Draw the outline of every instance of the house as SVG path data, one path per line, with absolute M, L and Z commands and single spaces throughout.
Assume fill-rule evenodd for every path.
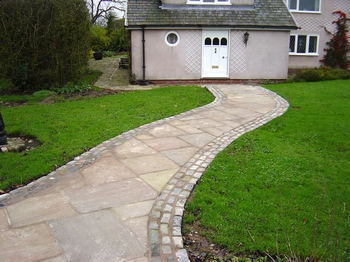
M 325 53 L 324 48 L 328 47 L 326 43 L 332 38 L 332 34 L 335 32 L 336 28 L 332 21 L 336 20 L 340 17 L 337 15 L 333 15 L 333 11 L 341 11 L 345 13 L 350 17 L 350 0 L 284 0 L 287 6 L 294 17 L 300 29 L 291 31 L 289 53 L 289 69 L 296 69 L 317 67 L 321 66 L 320 60 L 324 57 Z
M 296 23 L 283 0 L 127 0 L 126 28 L 131 32 L 131 69 L 136 78 L 143 81 L 148 80 L 154 82 L 164 80 L 201 80 L 206 79 L 235 80 L 276 79 L 286 79 L 288 74 L 290 32 L 297 29 Z

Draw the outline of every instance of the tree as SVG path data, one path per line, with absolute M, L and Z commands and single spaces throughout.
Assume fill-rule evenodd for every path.
M 5 72 L 6 77 L 17 87 L 23 90 L 35 90 L 48 88 L 52 86 L 62 86 L 68 82 L 76 82 L 84 71 L 87 65 L 89 50 L 90 22 L 87 8 L 84 0 L 6 0 L 0 2 L 0 69 Z
M 340 11 L 333 12 L 339 16 L 338 20 L 332 22 L 337 25 L 336 26 L 337 29 L 331 40 L 326 44 L 330 47 L 323 49 L 327 52 L 324 57 L 321 61 L 324 65 L 332 68 L 347 69 L 350 67 L 350 59 L 349 55 L 350 47 L 349 37 L 347 35 L 348 30 L 348 26 L 347 22 L 350 21 L 346 14 Z
M 108 19 L 107 15 L 111 12 L 114 11 L 119 12 L 117 11 L 124 13 L 126 4 L 126 0 L 86 0 L 87 6 L 89 10 L 91 24 L 96 24 L 97 21 L 101 18 Z

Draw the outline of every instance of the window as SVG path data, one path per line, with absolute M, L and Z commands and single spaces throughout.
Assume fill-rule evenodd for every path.
M 205 46 L 211 46 L 211 45 L 215 46 L 219 46 L 219 45 L 223 46 L 227 46 L 227 38 L 224 37 L 220 39 L 216 37 L 212 40 L 210 37 L 206 37 L 204 42 Z
M 230 1 L 228 0 L 187 0 L 187 4 L 206 4 L 221 5 L 225 5 L 230 4 Z
M 291 35 L 290 37 L 289 52 L 291 54 L 301 54 L 318 55 L 318 36 L 316 35 Z
M 169 32 L 168 32 L 165 37 L 165 42 L 170 46 L 176 46 L 179 42 L 180 38 L 178 33 L 173 31 Z
M 306 12 L 320 12 L 320 4 L 321 0 L 286 0 L 286 3 L 288 7 L 291 11 Z

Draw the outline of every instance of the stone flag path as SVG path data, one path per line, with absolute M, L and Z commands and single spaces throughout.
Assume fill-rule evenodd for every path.
M 264 124 L 285 112 L 289 104 L 276 94 L 260 87 L 237 85 L 218 85 L 207 87 L 217 98 L 211 104 L 182 114 L 145 125 L 104 142 L 48 175 L 24 187 L 0 196 L 0 261 L 55 261 L 127 261 L 131 262 L 158 261 L 189 261 L 182 242 L 181 229 L 182 217 L 186 201 L 197 181 L 217 154 L 239 136 Z

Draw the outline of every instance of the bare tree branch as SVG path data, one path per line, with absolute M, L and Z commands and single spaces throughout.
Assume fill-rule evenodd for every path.
M 126 4 L 126 0 L 86 0 L 87 6 L 89 10 L 90 14 L 90 18 L 91 24 L 95 24 L 100 18 L 106 18 L 107 14 L 112 11 L 118 11 L 123 13 L 124 14 Z

